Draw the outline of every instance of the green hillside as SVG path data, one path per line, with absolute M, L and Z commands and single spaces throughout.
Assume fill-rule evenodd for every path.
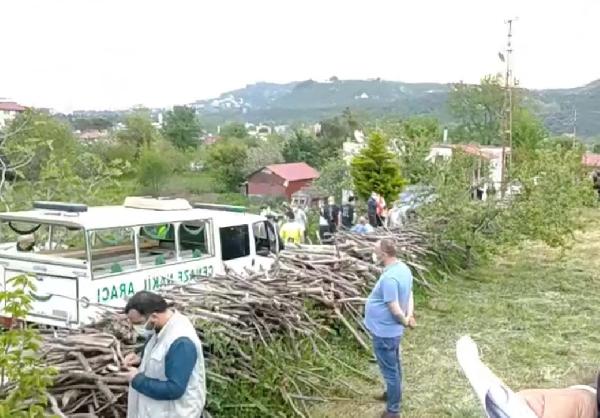
M 253 122 L 289 123 L 299 121 L 315 121 L 337 114 L 347 107 L 357 111 L 380 115 L 397 114 L 406 116 L 417 115 L 433 115 L 444 121 L 449 120 L 446 105 L 450 84 L 425 83 L 407 83 L 377 79 L 363 80 L 334 80 L 326 82 L 319 82 L 312 80 L 282 84 L 270 83 L 256 83 L 237 90 L 224 93 L 219 98 L 197 102 L 200 113 L 212 120 L 236 119 Z M 575 109 L 577 110 L 577 135 L 588 137 L 600 135 L 600 80 L 578 88 L 528 91 L 526 93 L 534 111 L 541 116 L 549 130 L 554 134 L 573 133 Z M 236 101 L 235 106 L 226 105 L 222 100 Z

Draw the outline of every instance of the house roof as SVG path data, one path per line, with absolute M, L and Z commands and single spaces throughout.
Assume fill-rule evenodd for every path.
M 293 181 L 315 179 L 319 177 L 319 172 L 304 162 L 296 162 L 298 163 L 275 164 L 266 166 L 261 170 L 268 170 L 287 181 Z
M 588 153 L 587 153 L 582 156 L 582 164 L 587 167 L 600 167 L 600 154 Z
M 440 148 L 446 148 L 457 149 L 469 155 L 486 159 L 491 160 L 497 157 L 494 151 L 503 149 L 501 147 L 483 146 L 476 144 L 438 144 L 433 147 Z M 510 152 L 510 148 L 506 147 L 506 153 L 509 154 Z
M 20 105 L 15 102 L 0 102 L 0 111 L 12 111 L 21 112 L 26 110 L 26 107 Z

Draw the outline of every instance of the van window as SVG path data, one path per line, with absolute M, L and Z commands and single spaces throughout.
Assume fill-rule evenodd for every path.
M 250 255 L 249 229 L 248 225 L 240 225 L 220 228 L 220 236 L 222 256 L 222 260 L 226 261 Z
M 140 267 L 151 267 L 163 265 L 177 261 L 176 254 L 176 250 L 174 240 L 174 224 L 158 224 L 154 225 L 145 225 L 139 228 Z
M 19 253 L 25 253 L 40 254 L 59 257 L 86 260 L 85 241 L 85 237 L 83 229 L 53 224 L 40 224 L 28 222 L 20 222 L 13 221 L 2 223 L 1 233 L 2 237 L 2 242 L 0 245 L 0 250 L 15 251 Z
M 108 275 L 131 271 L 136 269 L 135 249 L 134 242 L 134 229 L 127 227 L 117 228 L 90 231 L 91 255 L 91 265 L 93 278 L 103 277 Z
M 277 242 L 275 233 L 273 225 L 267 221 L 261 221 L 253 224 L 253 231 L 255 242 L 256 254 L 262 256 L 267 256 L 271 253 L 277 253 Z
M 213 255 L 211 247 L 209 243 L 209 226 L 207 221 L 193 221 L 191 222 L 185 222 L 180 225 L 179 228 L 180 254 L 182 259 L 186 260 L 203 258 L 208 257 Z

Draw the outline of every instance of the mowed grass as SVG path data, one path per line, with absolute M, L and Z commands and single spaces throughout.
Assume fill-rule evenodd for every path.
M 600 367 L 600 222 L 589 223 L 585 232 L 577 234 L 572 248 L 564 251 L 550 249 L 540 244 L 531 244 L 497 259 L 490 265 L 472 270 L 463 276 L 438 286 L 439 293 L 416 301 L 418 329 L 405 335 L 403 343 L 404 386 L 403 417 L 483 417 L 455 358 L 455 342 L 461 335 L 470 334 L 479 345 L 483 360 L 508 385 L 515 390 L 532 387 L 557 387 L 591 382 L 590 378 Z M 312 417 L 378 417 L 385 405 L 373 402 L 372 396 L 381 393 L 383 386 L 352 382 L 361 395 L 353 400 L 319 405 L 312 410 Z M 365 359 L 363 371 L 378 377 L 376 365 Z

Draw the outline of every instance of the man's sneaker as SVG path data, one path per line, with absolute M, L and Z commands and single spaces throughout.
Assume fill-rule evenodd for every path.
M 382 413 L 381 418 L 400 418 L 400 414 L 398 413 L 394 413 L 386 411 Z

